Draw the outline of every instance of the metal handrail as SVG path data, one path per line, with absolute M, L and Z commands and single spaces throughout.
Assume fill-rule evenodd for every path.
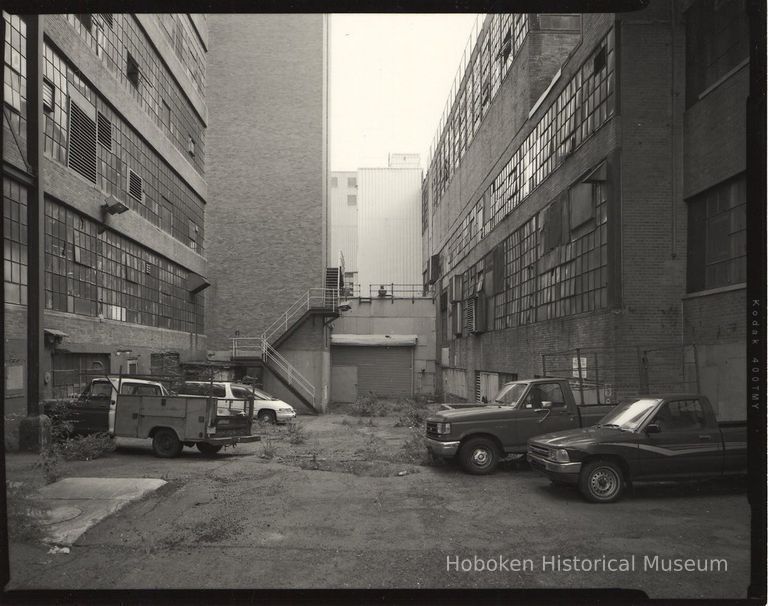
M 264 340 L 264 346 L 263 352 L 265 362 L 272 361 L 283 371 L 284 377 L 290 385 L 296 384 L 308 394 L 313 405 L 315 404 L 315 386 L 305 377 L 286 359 L 275 349 Z
M 319 288 L 311 288 L 301 295 L 286 311 L 264 330 L 261 337 L 268 341 L 272 339 L 279 333 L 285 332 L 296 318 L 310 310 L 320 308 L 326 309 L 336 308 L 338 304 L 338 291 L 333 289 Z M 318 301 L 322 304 L 312 304 Z
M 273 371 L 275 368 L 281 372 L 288 383 L 293 386 L 297 386 L 307 393 L 314 406 L 316 390 L 313 384 L 303 375 L 284 357 L 262 337 L 236 337 L 232 339 L 232 351 L 233 359 L 246 352 L 254 352 L 258 351 L 260 356 L 264 362 L 273 362 Z

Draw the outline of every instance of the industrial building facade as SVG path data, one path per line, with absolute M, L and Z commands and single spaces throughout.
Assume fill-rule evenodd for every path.
M 696 1 L 653 4 L 644 10 L 619 14 L 546 15 L 540 14 L 488 15 L 442 121 L 422 190 L 423 277 L 436 288 L 439 379 L 445 396 L 472 400 L 491 397 L 503 380 L 540 375 L 573 376 L 603 386 L 598 392 L 605 400 L 652 391 L 701 391 L 717 404 L 721 418 L 744 418 L 745 387 L 746 199 L 746 108 L 749 56 L 745 2 Z
M 3 13 L 4 35 L 3 155 L 6 414 L 28 412 L 28 400 L 78 394 L 91 371 L 149 373 L 170 360 L 205 358 L 204 303 L 207 269 L 205 245 L 207 108 L 205 102 L 207 38 L 206 17 L 197 15 L 75 14 L 20 16 Z M 29 412 L 33 415 L 37 402 L 29 401 Z

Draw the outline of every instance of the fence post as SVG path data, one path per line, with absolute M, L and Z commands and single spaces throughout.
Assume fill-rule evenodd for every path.
M 649 392 L 649 380 L 647 350 L 645 350 L 641 356 L 639 347 L 637 347 L 637 352 L 639 368 L 640 386 L 645 391 L 641 392 L 646 396 Z
M 701 393 L 699 366 L 698 361 L 698 356 L 696 344 L 692 345 L 693 350 L 694 364 L 695 380 L 697 393 Z
M 583 384 L 582 369 L 580 352 L 580 348 L 576 348 L 577 363 L 578 367 L 579 383 L 579 388 L 581 405 L 584 406 L 583 389 Z

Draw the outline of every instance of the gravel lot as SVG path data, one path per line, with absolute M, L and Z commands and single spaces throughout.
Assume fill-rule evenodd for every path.
M 99 477 L 151 477 L 169 481 L 165 487 L 89 529 L 67 554 L 47 554 L 48 548 L 32 537 L 18 538 L 11 543 L 11 589 L 166 588 L 381 588 L 621 587 L 644 590 L 652 597 L 722 598 L 745 597 L 749 579 L 749 511 L 744 483 L 732 482 L 644 487 L 613 505 L 586 504 L 573 490 L 554 487 L 523 464 L 505 464 L 491 477 L 468 476 L 455 465 L 425 466 L 413 430 L 403 426 L 399 414 L 367 418 L 338 414 L 300 418 L 301 433 L 284 427 L 270 428 L 262 441 L 227 450 L 212 460 L 188 448 L 179 459 L 156 459 L 148 442 L 120 439 L 115 453 L 96 460 L 64 463 L 64 476 Z M 34 454 L 7 454 L 7 480 L 30 486 L 42 482 Z M 727 570 L 678 572 L 644 569 L 655 555 L 659 565 L 670 558 L 726 561 Z M 635 570 L 619 572 L 600 570 L 600 562 L 635 557 Z M 575 558 L 589 559 L 598 570 L 563 570 Z M 560 555 L 561 567 L 545 566 Z

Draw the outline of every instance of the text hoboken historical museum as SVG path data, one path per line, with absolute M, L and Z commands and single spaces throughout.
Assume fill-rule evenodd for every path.
M 622 557 L 611 557 L 604 555 L 593 557 L 546 555 L 534 558 L 511 557 L 500 555 L 492 557 L 482 557 L 475 555 L 468 557 L 461 557 L 457 555 L 446 556 L 446 571 L 451 572 L 579 572 L 587 573 L 600 572 L 727 572 L 728 568 L 727 560 L 723 558 L 669 558 L 656 555 L 639 555 L 633 554 Z

